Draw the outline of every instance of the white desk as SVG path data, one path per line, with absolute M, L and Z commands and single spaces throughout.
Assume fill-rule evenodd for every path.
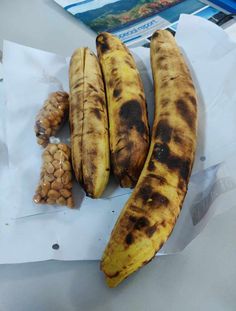
M 102 274 L 99 270 L 99 262 L 57 262 L 53 261 L 29 264 L 13 265 L 0 265 L 0 311 L 69 311 L 73 310 L 80 311 L 156 311 L 160 310 L 171 311 L 232 311 L 236 311 L 236 209 L 232 210 L 225 214 L 214 218 L 209 224 L 203 233 L 184 251 L 180 254 L 156 259 L 126 281 L 116 289 L 108 289 L 105 285 Z M 81 45 L 95 48 L 94 39 L 95 35 L 50 0 L 30 0 L 12 1 L 2 0 L 0 6 L 0 49 L 2 45 L 2 40 L 7 39 L 31 46 L 69 56 L 75 48 Z

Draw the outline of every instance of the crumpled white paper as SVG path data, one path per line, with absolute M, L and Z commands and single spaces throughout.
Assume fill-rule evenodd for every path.
M 0 150 L 1 154 L 0 189 L 2 194 L 0 198 L 0 221 L 1 225 L 0 246 L 1 250 L 0 263 L 11 263 L 37 261 L 50 259 L 67 260 L 85 260 L 100 259 L 114 224 L 130 193 L 129 189 L 120 189 L 113 180 L 102 199 L 94 200 L 82 197 L 81 192 L 78 186 L 74 189 L 77 195 L 77 202 L 82 203 L 79 209 L 74 210 L 58 207 L 35 206 L 32 202 L 32 197 L 39 178 L 42 150 L 36 143 L 33 128 L 36 113 L 49 92 L 61 88 L 68 91 L 68 59 L 49 53 L 22 46 L 11 42 L 4 42 L 4 81 L 6 108 L 3 101 L 0 102 Z M 233 84 L 233 79 L 236 68 L 236 47 L 220 28 L 198 17 L 185 16 L 181 17 L 176 38 L 188 61 L 199 93 L 199 144 L 193 174 L 190 181 L 189 190 L 180 215 L 172 235 L 158 254 L 166 254 L 181 251 L 201 231 L 215 212 L 221 212 L 235 205 L 234 200 L 236 193 L 236 161 L 231 156 L 236 150 L 234 135 L 236 128 L 236 106 L 233 105 L 236 98 L 236 89 Z M 150 78 L 149 49 L 139 48 L 134 50 L 145 85 L 149 107 L 149 114 L 152 119 L 151 105 L 153 101 L 152 86 Z M 60 136 L 64 139 L 67 132 L 66 127 Z M 59 249 L 54 249 L 53 244 L 59 244 Z

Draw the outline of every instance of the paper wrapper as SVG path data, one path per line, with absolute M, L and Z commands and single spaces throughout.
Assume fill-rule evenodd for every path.
M 1 150 L 0 191 L 0 222 L 1 226 L 0 245 L 1 250 L 0 263 L 30 262 L 50 259 L 69 260 L 89 260 L 100 259 L 115 222 L 131 191 L 127 189 L 121 189 L 112 179 L 102 198 L 95 200 L 86 198 L 78 184 L 74 188 L 74 198 L 77 204 L 77 209 L 71 210 L 61 207 L 33 205 L 32 198 L 37 185 L 40 172 L 42 150 L 37 144 L 33 129 L 36 114 L 49 93 L 58 89 L 68 91 L 68 67 L 69 59 L 49 53 L 22 46 L 11 42 L 4 42 L 4 76 L 5 102 L 1 100 L 0 113 L 0 146 Z M 198 147 L 193 174 L 190 181 L 189 189 L 179 218 L 170 238 L 158 254 L 168 254 L 180 251 L 198 235 L 215 212 L 221 212 L 235 205 L 234 200 L 236 193 L 236 161 L 232 156 L 236 150 L 236 104 L 236 89 L 234 85 L 236 68 L 236 46 L 220 28 L 198 17 L 182 16 L 176 38 L 189 64 L 198 93 L 199 101 L 199 116 Z M 153 91 L 149 58 L 149 48 L 138 48 L 133 50 L 144 82 L 147 96 L 150 121 L 152 124 L 153 112 Z M 66 125 L 58 136 L 64 142 L 68 142 L 69 133 Z

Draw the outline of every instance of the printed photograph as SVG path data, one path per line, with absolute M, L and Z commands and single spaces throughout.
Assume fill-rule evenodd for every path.
M 85 23 L 95 31 L 97 32 L 106 31 L 113 31 L 117 28 L 125 27 L 130 26 L 135 23 L 144 18 L 150 17 L 166 9 L 183 1 L 184 0 L 158 0 L 154 1 L 148 0 L 119 0 L 115 2 L 113 0 L 109 1 L 105 1 L 106 3 L 104 6 L 97 8 L 92 9 L 82 13 L 75 14 L 76 17 Z

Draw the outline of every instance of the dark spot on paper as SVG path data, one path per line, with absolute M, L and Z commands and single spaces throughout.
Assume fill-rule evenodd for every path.
M 56 243 L 52 245 L 52 249 L 57 250 L 59 249 L 59 244 Z

